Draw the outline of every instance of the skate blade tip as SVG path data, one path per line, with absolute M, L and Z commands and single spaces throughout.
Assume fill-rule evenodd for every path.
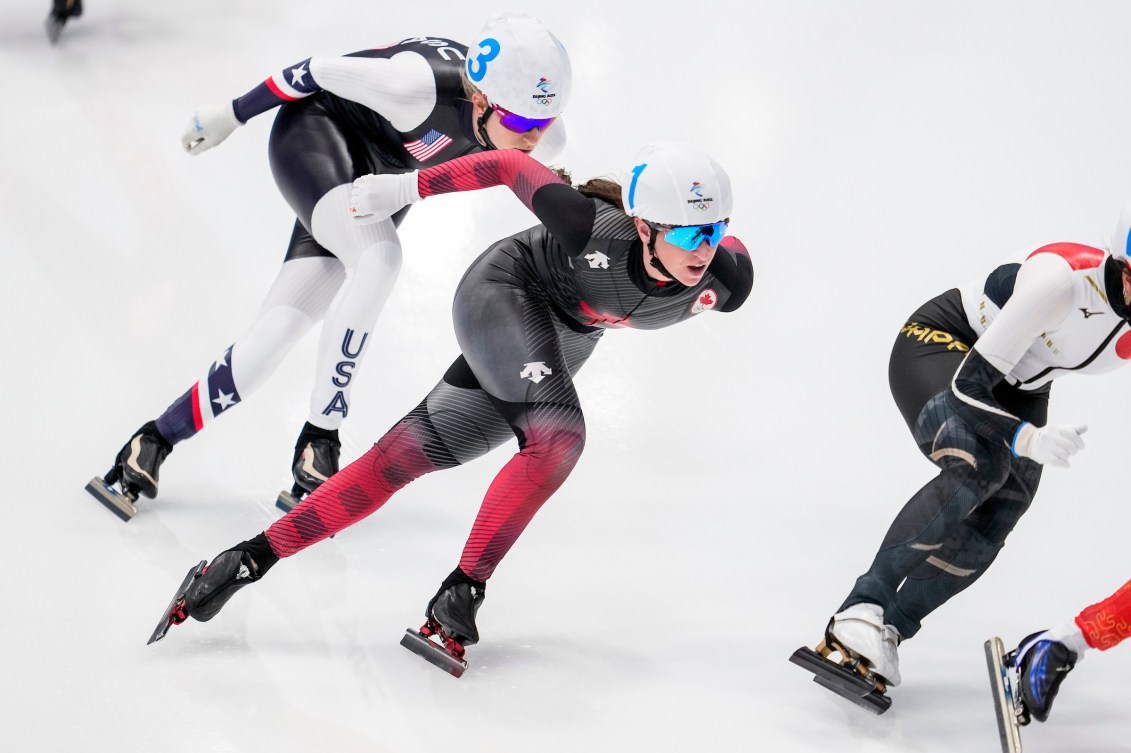
M 286 491 L 281 491 L 276 499 L 275 506 L 284 513 L 290 513 L 301 501 L 290 492 Z
M 137 513 L 137 508 L 128 498 L 108 486 L 102 478 L 95 477 L 86 485 L 85 490 L 124 522 L 129 522 Z
M 461 677 L 467 668 L 468 663 L 453 656 L 445 649 L 429 640 L 417 630 L 409 628 L 401 638 L 400 645 L 456 678 Z

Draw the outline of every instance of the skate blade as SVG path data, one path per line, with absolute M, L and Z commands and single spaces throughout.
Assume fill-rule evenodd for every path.
M 461 677 L 468 666 L 467 662 L 456 658 L 444 648 L 431 641 L 418 631 L 411 629 L 406 629 L 406 634 L 401 638 L 400 645 L 423 658 L 430 663 L 442 669 L 455 677 Z
M 284 490 L 279 493 L 275 505 L 279 509 L 285 513 L 289 513 L 300 504 L 301 500 L 289 491 Z
M 173 613 L 183 599 L 188 588 L 194 580 L 202 575 L 207 565 L 207 560 L 202 560 L 197 565 L 190 569 L 166 608 L 162 619 L 151 635 L 146 646 L 163 638 L 172 624 L 171 617 Z
M 1017 720 L 1014 690 L 1009 674 L 1010 670 L 1006 663 L 1003 643 L 999 637 L 993 637 L 985 642 L 984 646 L 988 672 L 992 690 L 1001 745 L 1003 753 L 1021 753 L 1020 727 Z
M 130 499 L 107 484 L 103 478 L 95 476 L 86 486 L 85 490 L 97 499 L 108 509 L 125 522 L 129 522 L 137 513 L 137 507 Z
M 64 23 L 56 20 L 53 15 L 49 15 L 45 23 L 46 31 L 50 44 L 54 45 L 58 43 Z
M 789 661 L 814 674 L 814 682 L 861 707 L 878 715 L 887 711 L 891 705 L 891 700 L 879 687 L 876 682 L 867 679 L 854 670 L 842 666 L 807 647 L 800 647 L 791 656 Z
M 302 502 L 304 498 L 298 498 L 292 492 L 283 490 L 279 493 L 275 505 L 277 508 L 285 513 L 289 513 Z M 335 538 L 336 534 L 332 534 L 328 537 L 331 539 Z

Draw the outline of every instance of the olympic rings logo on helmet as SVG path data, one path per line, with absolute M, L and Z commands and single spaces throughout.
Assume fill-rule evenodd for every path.
M 479 50 L 486 50 L 473 58 L 469 57 L 467 61 L 468 77 L 475 83 L 481 82 L 487 73 L 487 64 L 498 57 L 501 50 L 501 44 L 494 38 L 485 38 L 479 44 Z

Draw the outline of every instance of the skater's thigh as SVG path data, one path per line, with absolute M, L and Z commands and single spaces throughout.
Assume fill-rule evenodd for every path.
M 462 354 L 446 372 L 443 378 L 426 397 L 422 404 L 426 415 L 437 436 L 456 461 L 462 464 L 479 457 L 513 439 L 514 434 L 510 424 L 497 409 L 496 402 L 482 389 Z
M 354 158 L 346 132 L 313 101 L 305 101 L 283 105 L 275 118 L 269 142 L 269 159 L 276 185 L 303 225 L 310 229 L 314 207 L 325 194 L 337 186 L 348 184 L 368 171 L 364 162 Z
M 902 328 L 894 343 L 889 362 L 889 385 L 896 404 L 911 431 L 916 434 L 916 426 L 925 407 L 938 394 L 949 389 L 952 378 L 961 364 L 968 349 L 963 343 L 959 348 L 950 336 L 932 329 L 909 323 Z
M 367 270 L 381 280 L 385 276 L 396 278 L 401 262 L 401 247 L 392 218 L 369 224 L 360 224 L 350 214 L 350 199 L 352 191 L 352 182 L 329 189 L 318 201 L 313 210 L 310 224 L 311 234 L 318 244 L 327 249 L 342 262 L 351 274 L 357 269 Z
M 275 120 L 269 143 L 269 154 L 272 172 L 279 189 L 301 223 L 323 247 L 339 257 L 350 268 L 356 260 L 345 258 L 342 254 L 356 253 L 375 242 L 372 238 L 387 239 L 406 214 L 407 207 L 399 211 L 387 222 L 367 226 L 358 224 L 349 216 L 349 204 L 353 181 L 365 174 L 405 171 L 381 162 L 358 136 L 326 114 L 316 102 L 308 99 L 282 107 Z

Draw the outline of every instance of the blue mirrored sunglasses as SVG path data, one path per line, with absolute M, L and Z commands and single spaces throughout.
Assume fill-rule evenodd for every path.
M 667 229 L 663 237 L 665 241 L 682 249 L 691 252 L 695 251 L 705 239 L 713 249 L 718 246 L 724 236 L 730 220 L 724 220 L 719 222 L 700 225 L 664 227 L 665 226 L 652 226 L 658 229 Z
M 491 105 L 498 115 L 502 126 L 515 133 L 523 134 L 535 129 L 544 130 L 557 118 L 528 118 L 511 112 L 497 105 Z

